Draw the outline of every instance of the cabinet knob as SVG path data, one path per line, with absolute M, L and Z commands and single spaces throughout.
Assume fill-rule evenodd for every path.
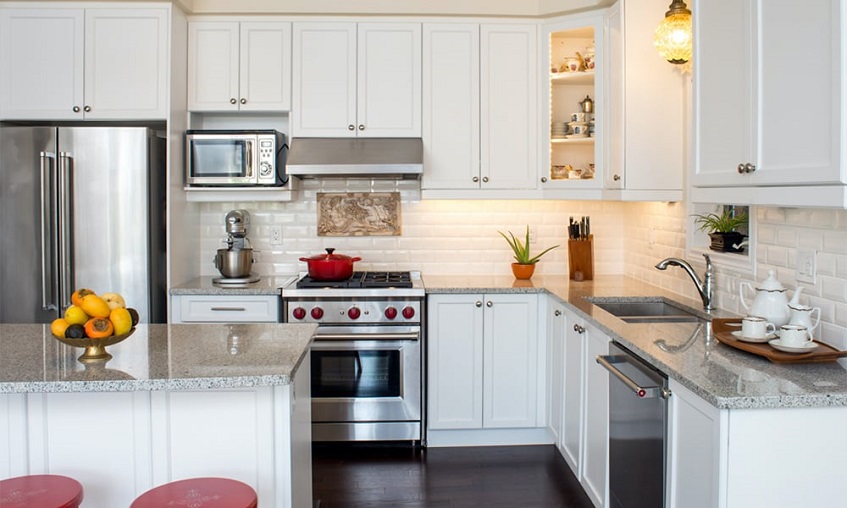
M 84 111 L 85 112 L 89 112 L 91 111 L 91 107 L 87 105 L 86 106 L 85 105 L 83 109 Z
M 744 169 L 745 173 L 749 173 L 757 171 L 756 170 L 756 166 L 750 163 L 746 163 L 748 164 L 745 164 Z
M 486 176 L 482 178 L 482 181 L 485 183 L 487 183 L 489 180 L 490 179 Z
M 242 105 L 247 103 L 247 102 L 246 98 L 241 98 L 240 100 L 240 104 L 242 104 Z
M 493 302 L 491 301 L 487 301 L 486 303 L 486 307 L 490 307 L 489 308 L 493 306 Z
M 349 131 L 353 131 L 355 130 L 355 126 L 351 124 L 347 126 Z
M 480 307 L 482 306 L 482 302 L 481 301 L 477 301 L 476 303 L 475 301 L 475 305 L 476 307 Z
M 479 181 L 479 177 L 475 176 L 472 179 L 472 180 L 474 183 L 478 183 Z
M 739 163 L 737 167 L 737 171 L 739 174 L 743 174 L 745 171 L 745 166 L 743 163 Z
M 541 180 L 542 183 L 546 183 L 548 181 L 547 177 L 542 177 Z
M 558 317 L 561 316 L 562 312 L 559 310 L 555 310 L 554 312 L 554 316 Z
M 613 176 L 613 180 L 616 181 L 620 181 L 621 177 L 620 175 L 616 174 Z
M 585 329 L 581 326 L 577 324 L 574 324 L 573 329 L 576 332 L 580 334 L 584 333 Z
M 362 124 L 361 123 L 358 127 L 359 130 L 361 131 L 365 130 L 365 126 Z
M 72 109 L 72 111 L 76 113 L 80 112 L 80 108 L 78 106 L 74 106 Z
M 231 98 L 230 101 L 231 104 L 235 105 L 237 102 L 238 101 L 234 98 Z

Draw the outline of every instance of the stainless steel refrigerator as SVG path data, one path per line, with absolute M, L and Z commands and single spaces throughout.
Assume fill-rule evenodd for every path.
M 165 257 L 165 140 L 146 127 L 65 127 L 0 125 L 0 323 L 48 323 L 62 314 L 70 304 L 70 295 L 77 288 L 89 288 L 98 293 L 115 292 L 123 295 L 129 307 L 137 309 L 142 323 L 166 322 Z

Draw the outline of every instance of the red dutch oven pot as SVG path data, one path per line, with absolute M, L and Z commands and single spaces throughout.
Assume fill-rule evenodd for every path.
M 308 275 L 315 280 L 324 281 L 341 281 L 349 279 L 353 273 L 353 263 L 362 259 L 359 257 L 352 257 L 341 254 L 334 254 L 334 248 L 326 248 L 326 254 L 315 255 L 308 258 L 304 257 L 298 258 L 302 261 L 306 262 L 308 267 Z

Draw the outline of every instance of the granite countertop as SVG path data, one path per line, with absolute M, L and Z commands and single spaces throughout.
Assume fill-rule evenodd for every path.
M 743 352 L 720 343 L 714 338 L 710 323 L 628 324 L 586 300 L 591 297 L 620 297 L 661 296 L 679 303 L 695 312 L 703 312 L 701 302 L 674 294 L 638 280 L 622 276 L 597 276 L 594 281 L 571 282 L 567 276 L 534 276 L 530 281 L 520 281 L 508 276 L 441 276 L 424 275 L 423 280 L 428 294 L 493 293 L 550 293 L 575 313 L 664 373 L 718 408 L 727 409 L 847 406 L 847 363 L 845 359 L 830 363 L 787 365 L 773 363 L 764 358 Z M 720 318 L 737 316 L 721 311 L 711 311 L 710 316 Z
M 212 283 L 214 276 L 201 276 L 179 285 L 170 288 L 169 295 L 220 295 L 224 296 L 239 295 L 259 295 L 280 296 L 282 288 L 297 280 L 298 275 L 284 275 L 280 276 L 261 276 L 259 281 L 247 284 L 228 286 L 219 286 Z
M 317 324 L 167 324 L 138 325 L 134 333 L 124 341 L 105 348 L 114 357 L 105 363 L 83 364 L 77 360 L 84 349 L 66 345 L 53 338 L 49 325 L 19 324 L 0 324 L 0 393 L 139 391 L 223 388 L 281 385 L 289 385 L 309 348 Z

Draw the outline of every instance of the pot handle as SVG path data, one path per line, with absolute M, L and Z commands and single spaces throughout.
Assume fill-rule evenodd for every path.
M 309 258 L 304 257 L 300 257 L 299 260 L 305 262 L 311 261 L 309 259 Z
M 739 292 L 740 302 L 746 311 L 750 311 L 750 307 L 745 300 L 744 291 L 745 286 L 752 291 L 752 286 L 746 282 L 742 282 L 739 286 Z
M 362 258 L 360 257 L 354 257 L 349 261 L 353 262 L 357 262 L 362 260 Z

